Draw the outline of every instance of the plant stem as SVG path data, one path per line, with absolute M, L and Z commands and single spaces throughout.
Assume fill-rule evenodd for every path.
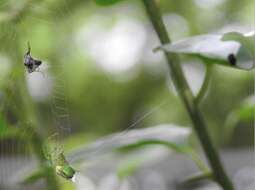
M 170 73 L 175 86 L 181 98 L 184 103 L 192 121 L 194 130 L 196 133 L 199 139 L 205 153 L 208 159 L 216 180 L 221 185 L 224 190 L 233 190 L 234 188 L 223 167 L 218 154 L 215 148 L 212 143 L 211 139 L 207 130 L 207 127 L 203 117 L 196 104 L 194 96 L 189 86 L 188 85 L 181 68 L 179 58 L 174 54 L 168 52 L 164 52 L 170 69 Z M 154 0 L 143 0 L 147 13 L 152 24 L 162 44 L 162 45 L 167 44 L 171 42 L 165 27 L 163 23 L 162 17 L 160 13 Z
M 208 87 L 210 83 L 212 70 L 212 65 L 206 65 L 206 69 L 205 78 L 201 87 L 195 99 L 195 103 L 198 104 L 202 101 L 205 96 L 207 92 Z

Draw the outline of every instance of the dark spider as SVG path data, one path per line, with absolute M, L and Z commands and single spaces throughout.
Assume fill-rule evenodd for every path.
M 24 56 L 24 65 L 26 68 L 29 74 L 30 73 L 35 72 L 37 69 L 42 63 L 42 61 L 34 59 L 31 55 L 30 52 L 31 52 L 31 48 L 29 42 L 28 44 L 28 50 L 26 54 Z

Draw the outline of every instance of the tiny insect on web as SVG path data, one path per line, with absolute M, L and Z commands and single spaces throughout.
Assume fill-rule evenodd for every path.
M 28 51 L 25 53 L 24 58 L 24 65 L 26 68 L 29 74 L 30 73 L 35 72 L 39 72 L 39 69 L 38 71 L 40 64 L 41 66 L 42 62 L 41 60 L 34 59 L 31 55 L 31 48 L 29 42 L 28 43 Z

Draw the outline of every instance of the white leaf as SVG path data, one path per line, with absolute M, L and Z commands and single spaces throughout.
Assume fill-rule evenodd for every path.
M 235 32 L 230 33 L 222 34 L 208 34 L 195 36 L 188 38 L 169 44 L 167 44 L 155 49 L 156 50 L 161 49 L 167 52 L 185 54 L 195 55 L 200 56 L 217 62 L 213 63 L 227 65 L 235 67 L 242 69 L 252 69 L 255 65 L 254 54 L 253 56 L 250 52 L 254 51 L 252 46 L 247 46 L 251 44 L 255 37 L 255 33 L 243 34 Z M 235 36 L 228 40 L 222 39 L 230 34 L 234 34 Z M 245 42 L 249 41 L 249 43 Z
M 99 185 L 97 189 L 98 190 L 131 190 L 130 183 L 126 180 L 122 180 L 124 181 L 119 180 L 117 176 L 114 174 L 110 174 L 100 180 Z
M 174 144 L 179 145 L 186 143 L 187 139 L 191 133 L 191 129 L 186 127 L 180 127 L 175 125 L 169 124 L 163 124 L 154 127 L 150 127 L 143 129 L 138 129 L 126 131 L 107 136 L 87 146 L 81 148 L 73 152 L 69 157 L 71 162 L 75 162 L 80 160 L 84 160 L 92 157 L 96 157 L 97 155 L 112 151 L 117 148 L 131 144 L 139 143 L 140 141 L 151 140 L 156 140 L 169 142 Z
M 176 42 L 168 45 L 162 46 L 162 48 L 166 51 L 177 53 L 199 54 L 203 56 L 205 56 L 209 58 L 216 58 L 222 60 L 226 60 L 227 56 L 232 53 L 236 55 L 241 45 L 237 42 L 228 41 L 226 42 L 221 41 L 222 35 L 213 34 L 209 34 L 207 35 L 202 35 L 196 36 L 179 41 Z
M 78 172 L 77 172 L 73 178 L 74 179 L 72 179 L 75 184 L 77 190 L 95 190 L 96 188 L 94 184 L 90 179 Z

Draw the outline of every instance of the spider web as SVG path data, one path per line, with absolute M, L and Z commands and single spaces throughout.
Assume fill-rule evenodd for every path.
M 63 90 L 68 88 L 68 83 L 65 79 L 66 73 L 65 75 L 64 65 L 58 62 L 56 63 L 52 63 L 54 68 L 55 72 L 50 75 L 46 75 L 45 78 L 51 79 L 53 81 L 53 85 L 51 88 L 52 91 L 50 103 L 52 117 L 54 120 L 55 125 L 54 127 L 54 133 L 57 132 L 60 137 L 71 132 L 71 119 L 68 100 L 68 96 Z M 1 145 L 0 150 L 0 155 L 4 155 L 6 151 L 14 155 L 13 160 L 10 159 L 10 157 L 4 157 L 0 156 L 0 184 L 10 184 L 14 182 L 10 181 L 6 182 L 8 180 L 8 176 L 12 176 L 15 172 L 22 176 L 27 169 L 27 167 L 23 167 L 27 163 L 31 163 L 31 156 L 29 153 L 29 147 L 24 143 L 17 144 L 15 141 L 9 141 Z M 163 101 L 152 108 L 145 113 L 133 123 L 123 130 L 120 136 L 124 136 L 128 131 L 134 128 L 142 121 L 146 118 L 150 116 L 154 113 L 159 110 L 159 108 L 167 103 L 164 99 Z M 14 80 L 18 80 L 14 76 L 10 76 L 9 82 L 12 87 L 8 96 L 8 102 L 6 102 L 4 106 L 11 106 L 15 108 L 12 108 L 18 112 L 21 108 L 11 100 L 16 100 L 16 95 L 15 86 L 17 85 Z M 31 1 L 27 8 L 32 8 L 36 7 L 45 11 L 50 15 L 56 15 L 56 12 L 63 16 L 67 15 L 71 16 L 72 14 L 67 6 L 62 10 L 57 7 L 54 11 L 39 4 L 35 6 Z M 27 15 L 27 18 L 51 27 L 55 27 L 54 21 L 44 18 L 33 15 Z M 21 35 L 17 29 L 13 26 L 11 31 L 7 30 L 5 31 L 9 32 L 8 39 L 9 43 L 17 45 L 18 41 L 18 36 Z M 12 48 L 16 46 L 14 45 L 7 49 L 8 55 L 10 57 L 17 59 L 17 56 Z M 21 151 L 26 152 L 21 159 L 15 157 L 15 153 Z M 93 154 L 94 156 L 99 151 L 103 149 L 106 145 L 99 145 Z M 31 135 L 26 127 L 21 135 L 21 136 Z M 4 111 L 3 118 L 8 117 L 8 111 Z M 31 54 L 33 57 L 33 42 L 29 42 L 31 43 L 32 52 Z M 0 185 L 0 189 L 6 190 L 8 187 L 1 187 Z M 63 0 L 64 5 L 66 5 L 66 0 Z M 23 60 L 18 61 L 22 64 Z M 2 32 L 1 34 L 5 35 L 5 32 Z M 0 3 L 0 7 L 4 5 Z M 24 46 L 28 42 L 24 42 Z
M 68 95 L 66 94 L 64 90 L 68 88 L 68 85 L 66 80 L 65 79 L 66 74 L 64 66 L 65 67 L 64 63 L 56 62 L 51 62 L 51 64 L 47 66 L 52 67 L 53 68 L 48 68 L 54 70 L 54 72 L 45 75 L 45 78 L 52 82 L 52 87 L 48 86 L 48 91 L 51 91 L 50 105 L 51 109 L 51 114 L 54 121 L 54 125 L 55 131 L 53 132 L 58 132 L 59 134 L 63 134 L 71 132 L 71 125 L 68 99 Z M 54 18 L 53 14 L 54 15 L 58 14 L 64 16 L 64 12 L 66 12 L 66 10 L 61 10 L 57 6 L 55 10 L 51 10 L 39 4 L 35 4 L 29 3 L 29 7 L 33 9 L 34 8 L 46 12 L 47 15 L 51 15 L 50 17 Z M 35 15 L 30 16 L 30 15 L 26 16 L 30 19 L 42 24 L 42 25 L 46 25 L 50 28 L 51 27 L 55 27 L 55 22 L 46 18 L 39 17 Z M 67 2 L 64 0 L 63 3 Z M 42 63 L 45 64 L 47 63 Z
M 61 133 L 62 129 L 64 131 L 71 132 L 71 126 L 69 109 L 68 102 L 68 98 L 66 94 L 67 93 L 63 93 L 63 89 L 65 89 L 69 87 L 66 85 L 66 81 L 64 80 L 63 79 L 65 75 L 63 70 L 62 65 L 57 65 L 57 71 L 59 71 L 59 73 L 57 75 L 53 76 L 54 84 L 52 90 L 51 106 L 52 114 L 54 118 L 55 124 L 57 128 L 56 130 Z
M 4 190 L 7 189 L 22 189 L 21 187 L 17 187 L 15 184 L 19 183 L 23 176 L 27 172 L 31 169 L 35 167 L 35 163 L 31 162 L 31 156 L 29 147 L 24 141 L 20 141 L 12 138 L 7 138 L 6 140 L 2 140 L 4 134 L 0 134 L 1 139 L 0 150 L 0 189 Z M 61 93 L 62 89 L 66 87 L 64 81 L 62 80 L 63 76 L 62 68 L 59 64 L 57 69 L 61 71 L 57 76 L 54 76 L 54 83 L 53 94 L 51 102 L 52 114 L 55 119 L 55 122 L 58 129 L 70 131 L 70 119 L 67 104 L 67 98 L 65 94 Z M 9 78 L 6 82 L 5 88 L 8 90 L 8 94 L 4 95 L 4 103 L 0 105 L 2 117 L 5 119 L 13 116 L 9 114 L 14 110 L 14 112 L 22 112 L 17 101 L 13 101 L 17 99 L 16 89 L 18 89 L 16 81 L 18 80 L 16 71 L 11 71 Z M 7 38 L 8 44 L 4 46 L 5 50 L 4 51 L 6 55 L 10 62 L 17 62 L 17 54 L 15 52 L 15 47 L 18 43 L 18 38 L 17 36 L 21 35 L 14 25 L 10 24 L 9 26 L 2 25 L 1 30 L 0 37 Z M 19 139 L 28 138 L 31 134 L 27 127 L 22 130 L 23 131 L 19 131 Z M 55 25 L 46 21 L 48 20 L 38 19 L 47 24 Z M 7 2 L 2 3 L 4 4 L 0 4 L 1 8 L 5 6 Z M 14 121 L 14 125 L 18 125 L 18 122 Z M 19 61 L 23 65 L 23 59 Z M 20 127 L 15 126 L 16 129 Z M 18 180 L 14 179 L 18 177 Z

